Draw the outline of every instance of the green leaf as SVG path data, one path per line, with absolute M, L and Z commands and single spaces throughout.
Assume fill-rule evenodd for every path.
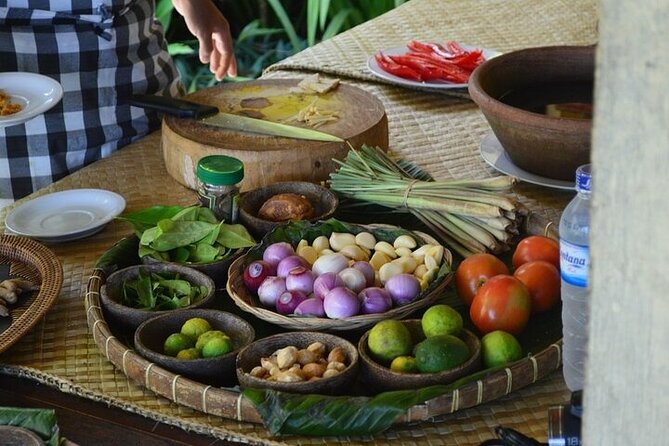
M 167 251 L 187 245 L 196 243 L 205 237 L 215 228 L 215 224 L 199 221 L 170 221 L 169 229 L 161 232 L 150 244 L 151 247 L 159 251 Z
M 95 265 L 95 269 L 101 269 L 104 273 L 107 276 L 116 271 L 125 267 L 139 263 L 138 252 L 139 241 L 138 237 L 133 236 L 122 239 L 105 252 L 97 261 Z
M 227 248 L 236 249 L 244 248 L 254 246 L 256 243 L 254 239 L 243 225 L 239 224 L 235 224 L 231 225 L 227 224 L 222 224 L 220 233 L 217 239 L 217 242 Z
M 200 214 L 200 209 L 205 209 L 198 206 L 192 206 L 185 208 L 181 211 L 175 215 L 171 217 L 171 221 L 196 221 L 201 220 L 198 218 Z
M 181 296 L 189 296 L 191 293 L 192 286 L 187 280 L 181 279 L 162 279 L 156 284 L 160 287 L 166 289 L 162 291 L 170 294 L 175 294 Z
M 219 250 L 211 245 L 204 243 L 198 243 L 195 248 L 195 249 L 191 254 L 189 261 L 195 263 L 207 263 L 212 262 L 216 259 L 219 254 Z
M 319 12 L 320 0 L 308 0 L 307 7 L 307 41 L 309 46 L 314 45 L 316 36 L 316 32 L 319 18 Z
M 196 49 L 185 43 L 177 42 L 168 44 L 168 51 L 171 56 L 188 55 L 196 54 Z
M 198 221 L 203 221 L 208 222 L 213 224 L 217 224 L 220 222 L 219 221 L 212 210 L 208 208 L 204 207 L 198 207 L 199 210 L 197 218 Z
M 325 28 L 325 25 L 329 11 L 330 7 L 330 0 L 322 0 L 318 3 L 320 3 L 320 10 L 319 25 L 321 30 Z
M 449 386 L 435 386 L 416 390 L 385 392 L 373 397 L 332 397 L 320 395 L 306 395 L 292 394 L 268 390 L 247 389 L 242 392 L 253 404 L 261 415 L 264 423 L 272 434 L 289 434 L 309 436 L 373 435 L 382 432 L 390 427 L 395 419 L 411 407 L 440 395 L 449 390 Z
M 154 308 L 156 304 L 156 297 L 154 293 L 152 283 L 151 276 L 145 273 L 140 268 L 139 277 L 135 281 L 135 287 L 137 294 L 137 300 L 140 308 L 144 308 L 149 309 Z
M 50 409 L 15 408 L 9 407 L 0 407 L 0 425 L 20 427 L 30 430 L 37 435 L 50 446 L 58 446 L 60 441 L 59 432 L 59 428 L 56 421 L 55 411 Z
M 274 11 L 289 39 L 293 47 L 298 52 L 302 47 L 301 41 L 298 37 L 294 27 L 284 8 L 279 0 L 267 0 L 270 5 Z
M 184 247 L 178 247 L 171 251 L 170 252 L 172 261 L 180 263 L 184 263 L 187 262 L 190 256 L 190 251 L 188 248 Z
M 147 229 L 156 226 L 159 221 L 168 218 L 170 218 L 179 213 L 184 208 L 181 206 L 153 206 L 136 212 L 124 214 L 116 218 L 123 221 L 126 221 L 132 225 L 138 237 Z
M 343 9 L 338 12 L 332 19 L 325 30 L 323 34 L 323 40 L 326 40 L 334 36 L 340 32 L 343 26 L 345 21 L 353 11 L 352 9 Z
M 155 17 L 162 25 L 166 33 L 170 29 L 172 14 L 174 8 L 171 0 L 158 0 L 156 3 Z

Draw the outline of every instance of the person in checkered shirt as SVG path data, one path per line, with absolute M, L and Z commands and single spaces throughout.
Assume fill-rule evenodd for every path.
M 62 100 L 47 112 L 19 125 L 0 128 L 0 207 L 25 196 L 101 158 L 157 129 L 160 123 L 156 114 L 129 105 L 128 100 L 132 94 L 182 95 L 184 91 L 177 71 L 169 55 L 161 26 L 154 17 L 155 0 L 0 0 L 0 72 L 33 72 L 51 77 L 62 85 L 64 92 Z M 208 64 L 219 81 L 225 75 L 235 76 L 237 71 L 228 23 L 212 0 L 173 0 L 174 7 L 184 18 L 189 31 L 200 41 L 200 61 Z

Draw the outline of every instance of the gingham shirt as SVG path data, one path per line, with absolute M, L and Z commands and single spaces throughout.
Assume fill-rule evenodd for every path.
M 106 156 L 157 128 L 158 122 L 156 115 L 128 105 L 128 97 L 138 93 L 180 95 L 182 91 L 177 72 L 168 54 L 160 25 L 154 18 L 154 0 L 0 0 L 0 72 L 26 71 L 43 74 L 60 82 L 64 91 L 63 100 L 49 111 L 21 125 L 0 128 L 0 199 L 18 199 L 65 176 L 90 163 Z

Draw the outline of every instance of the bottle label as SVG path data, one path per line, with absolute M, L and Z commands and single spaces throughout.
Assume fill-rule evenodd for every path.
M 564 240 L 560 240 L 560 262 L 561 278 L 567 283 L 574 286 L 586 288 L 588 285 L 589 259 L 589 250 L 588 246 L 579 245 L 568 242 Z

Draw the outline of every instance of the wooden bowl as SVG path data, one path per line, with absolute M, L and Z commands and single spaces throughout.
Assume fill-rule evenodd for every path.
M 271 389 L 281 391 L 304 394 L 344 394 L 350 391 L 350 387 L 356 379 L 358 370 L 358 353 L 354 345 L 344 339 L 334 335 L 317 332 L 286 332 L 264 338 L 252 343 L 240 351 L 237 357 L 237 377 L 242 387 Z M 261 364 L 261 358 L 269 357 L 277 350 L 292 345 L 299 349 L 307 348 L 313 342 L 322 342 L 326 347 L 326 352 L 330 352 L 335 347 L 339 346 L 343 348 L 347 359 L 347 368 L 337 375 L 312 381 L 294 382 L 283 382 L 271 381 L 249 375 L 252 369 Z
M 244 193 L 240 196 L 239 215 L 240 220 L 254 236 L 261 238 L 267 233 L 284 222 L 275 222 L 258 217 L 259 210 L 266 201 L 277 194 L 292 193 L 305 196 L 314 208 L 314 216 L 308 221 L 324 220 L 332 216 L 338 205 L 338 199 L 335 193 L 329 189 L 310 182 L 279 182 Z
M 481 367 L 481 344 L 479 338 L 469 330 L 464 329 L 459 336 L 468 345 L 470 352 L 470 358 L 465 362 L 457 367 L 436 373 L 403 373 L 395 372 L 371 358 L 367 343 L 369 331 L 363 334 L 358 343 L 358 350 L 361 362 L 361 377 L 364 382 L 379 391 L 392 390 L 415 389 L 441 384 L 447 384 L 472 373 Z M 426 338 L 422 332 L 420 319 L 412 319 L 403 321 L 409 329 L 414 345 Z
M 236 384 L 235 367 L 235 360 L 240 349 L 250 344 L 255 339 L 255 331 L 249 323 L 240 317 L 228 312 L 209 309 L 182 309 L 148 319 L 139 326 L 135 332 L 134 339 L 135 348 L 140 355 L 166 369 L 175 373 L 206 384 L 220 386 L 232 386 Z M 210 324 L 213 330 L 220 330 L 224 332 L 231 338 L 233 345 L 233 351 L 219 357 L 185 360 L 163 354 L 163 346 L 166 339 L 170 334 L 180 332 L 181 327 L 188 319 L 196 317 L 206 319 Z
M 593 84 L 595 46 L 555 46 L 531 48 L 515 51 L 492 58 L 478 67 L 471 75 L 468 88 L 471 98 L 477 103 L 498 139 L 512 161 L 519 168 L 538 175 L 559 180 L 573 180 L 578 166 L 589 163 L 592 120 L 549 116 L 507 104 L 500 100 L 511 92 L 520 91 L 534 85 L 542 89 L 544 93 L 557 85 L 567 83 L 581 83 L 585 86 Z
M 168 262 L 156 259 L 150 256 L 145 256 L 141 259 L 143 264 L 148 265 L 170 265 L 178 267 L 188 267 L 203 273 L 210 277 L 214 282 L 216 288 L 220 288 L 224 287 L 227 281 L 229 267 L 234 261 L 244 253 L 245 249 L 238 249 L 231 253 L 225 258 L 217 261 L 206 263 L 188 263 Z
M 122 303 L 121 296 L 124 281 L 138 277 L 140 269 L 144 271 L 158 273 L 177 273 L 192 284 L 207 286 L 209 293 L 198 302 L 183 308 L 188 309 L 208 307 L 212 304 L 215 297 L 215 288 L 214 281 L 207 275 L 194 269 L 173 263 L 159 263 L 155 264 L 129 266 L 110 275 L 101 289 L 100 295 L 102 306 L 110 321 L 116 326 L 133 331 L 143 322 L 155 316 L 170 313 L 176 310 L 165 310 L 155 311 L 133 308 Z

